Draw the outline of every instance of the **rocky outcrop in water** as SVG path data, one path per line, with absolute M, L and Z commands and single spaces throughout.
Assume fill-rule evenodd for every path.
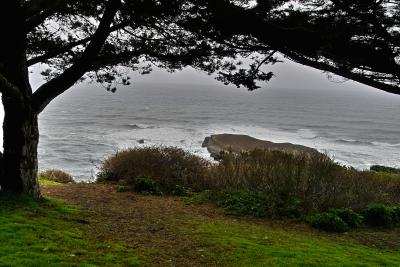
M 298 153 L 310 153 L 308 154 L 320 153 L 315 149 L 300 145 L 289 143 L 275 143 L 268 141 L 258 139 L 251 137 L 247 135 L 223 134 L 217 134 L 205 138 L 202 145 L 204 147 L 206 147 L 210 154 L 212 158 L 218 159 L 222 151 L 230 151 L 235 153 L 239 153 L 245 151 L 250 151 L 256 149 L 264 149 L 270 151 L 280 151 L 297 154 Z

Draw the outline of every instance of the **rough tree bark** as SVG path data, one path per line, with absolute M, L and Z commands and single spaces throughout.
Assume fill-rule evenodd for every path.
M 38 198 L 40 195 L 37 178 L 38 163 L 37 148 L 39 139 L 38 120 L 38 116 L 32 109 L 29 103 L 18 103 L 14 100 L 3 96 L 3 102 L 5 113 L 3 128 L 4 137 L 3 138 L 4 142 L 3 165 L 2 179 L 0 180 L 1 186 L 3 191 L 15 193 L 25 193 Z
M 0 178 L 1 190 L 14 193 L 24 193 L 36 197 L 40 196 L 37 177 L 38 163 L 37 150 L 39 138 L 38 121 L 38 115 L 52 100 L 67 90 L 91 68 L 92 61 L 100 51 L 108 36 L 115 16 L 121 4 L 121 0 L 110 0 L 106 3 L 104 13 L 99 25 L 81 57 L 62 74 L 41 86 L 33 93 L 29 80 L 26 47 L 27 49 L 27 27 L 32 26 L 27 24 L 24 18 L 24 12 L 19 1 L 0 1 L 0 34 L 7 37 L 7 41 L 0 51 L 0 90 L 5 112 L 3 128 L 3 144 L 4 150 L 2 162 L 3 168 Z M 7 13 L 13 14 L 12 18 L 7 17 Z
M 24 16 L 24 12 L 19 1 L 1 1 L 0 6 L 0 33 L 5 39 L 2 43 L 2 49 L 0 49 L 0 90 L 4 107 L 5 114 L 3 128 L 3 170 L 0 179 L 1 190 L 14 193 L 26 193 L 37 198 L 40 194 L 37 179 L 37 148 L 39 135 L 38 130 L 37 112 L 33 109 L 32 100 L 32 90 L 29 80 L 26 51 L 27 45 L 27 39 Z M 11 13 L 13 16 L 6 16 Z

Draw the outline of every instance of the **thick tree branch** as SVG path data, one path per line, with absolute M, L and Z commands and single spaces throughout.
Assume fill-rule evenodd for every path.
M 80 58 L 69 68 L 64 73 L 48 82 L 37 89 L 33 95 L 33 99 L 36 110 L 39 113 L 56 97 L 64 92 L 74 84 L 89 70 L 93 60 L 100 51 L 110 32 L 110 26 L 114 20 L 114 18 L 121 4 L 121 0 L 108 0 L 104 14 L 96 31 L 91 39 L 91 41 Z
M 246 12 L 241 12 L 235 13 L 232 11 L 225 13 L 229 15 L 223 17 L 223 20 L 218 20 L 214 21 L 219 29 L 225 34 L 232 35 L 233 33 L 240 34 L 251 34 L 257 38 L 263 43 L 268 45 L 271 49 L 279 51 L 290 59 L 301 64 L 332 73 L 358 82 L 378 89 L 387 92 L 400 95 L 400 87 L 397 85 L 378 81 L 372 77 L 362 75 L 343 69 L 339 69 L 324 63 L 309 59 L 306 55 L 311 55 L 320 48 L 324 43 L 320 35 L 311 31 L 284 28 L 279 25 L 270 24 L 268 21 L 264 21 L 254 14 L 254 10 L 249 10 Z M 213 5 L 211 9 L 217 13 L 224 14 L 224 10 L 228 8 L 233 8 L 229 4 L 224 7 L 216 5 L 216 2 L 211 2 Z M 246 21 L 246 27 L 240 25 L 241 21 Z M 345 55 L 341 60 L 346 60 Z M 334 60 L 340 61 L 340 57 Z M 357 68 L 356 63 L 353 68 Z M 391 71 L 389 74 L 394 75 Z M 301 54 L 306 56 L 299 56 Z
M 28 60 L 27 59 L 27 64 L 29 67 L 39 63 L 44 63 L 45 61 L 63 54 L 80 45 L 83 45 L 87 43 L 92 40 L 93 36 L 91 36 L 86 38 L 69 43 L 66 45 L 57 49 L 52 50 L 44 54 L 32 58 Z
M 40 25 L 48 18 L 55 14 L 57 11 L 56 7 L 52 9 L 48 9 L 41 12 L 40 13 L 33 16 L 26 20 L 26 32 L 29 32 Z
M 86 44 L 94 38 L 94 35 L 82 39 L 72 42 L 71 42 L 57 49 L 51 50 L 44 54 L 31 58 L 27 61 L 28 66 L 32 66 L 36 64 L 45 62 L 47 60 L 54 58 L 70 51 L 77 46 Z M 121 29 L 131 23 L 130 21 L 125 21 L 120 23 L 119 23 L 109 28 L 108 33 L 109 34 L 116 31 Z
M 33 16 L 41 12 L 44 8 L 45 7 L 51 5 L 51 2 L 48 0 L 29 0 L 31 1 L 27 1 L 22 7 L 23 7 L 26 18 L 32 17 Z M 55 2 L 57 1 L 52 1 Z
M 69 0 L 55 0 L 51 1 L 41 0 L 34 0 L 36 1 L 31 1 L 29 6 L 25 8 L 26 17 L 27 17 L 25 22 L 26 26 L 26 31 L 28 32 L 40 25 L 47 19 L 59 11 Z
M 302 57 L 294 53 L 286 51 L 282 51 L 287 57 L 293 61 L 303 65 L 315 68 L 320 70 L 329 72 L 348 79 L 358 82 L 362 84 L 370 86 L 389 93 L 400 95 L 400 87 L 396 85 L 392 85 L 387 83 L 381 82 L 375 80 L 362 75 L 358 75 L 358 74 L 336 68 L 327 64 Z
M 0 93 L 9 96 L 22 100 L 23 96 L 22 95 L 16 86 L 8 81 L 6 77 L 4 77 L 0 72 Z

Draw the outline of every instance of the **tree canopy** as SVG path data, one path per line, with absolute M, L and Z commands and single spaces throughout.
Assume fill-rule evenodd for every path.
M 282 55 L 290 60 L 395 94 L 400 94 L 400 2 L 395 0 L 182 0 L 0 0 L 0 31 L 3 37 L 0 52 L 0 90 L 5 111 L 4 128 L 4 174 L 0 176 L 1 189 L 38 195 L 37 174 L 38 114 L 55 98 L 70 88 L 77 82 L 86 79 L 105 84 L 107 90 L 114 91 L 117 84 L 130 85 L 129 73 L 136 70 L 146 75 L 155 66 L 174 71 L 190 66 L 210 74 L 215 73 L 218 80 L 253 90 L 259 88 L 258 81 L 269 81 L 274 75 L 268 71 L 268 64 L 276 64 Z M 41 63 L 42 74 L 48 80 L 38 88 L 32 88 L 29 79 L 29 68 Z
M 68 88 L 83 76 L 99 82 L 106 82 L 113 91 L 115 83 L 128 84 L 127 69 L 148 73 L 152 68 L 147 63 L 170 69 L 178 69 L 189 65 L 207 72 L 217 72 L 220 80 L 253 89 L 258 88 L 254 80 L 270 80 L 272 73 L 262 73 L 261 65 L 276 62 L 275 53 L 279 52 L 290 60 L 347 78 L 392 93 L 399 94 L 400 72 L 400 4 L 396 1 L 374 0 L 359 0 L 353 1 L 341 0 L 323 1 L 319 0 L 297 1 L 273 0 L 170 0 L 166 1 L 140 0 L 81 1 L 77 0 L 31 0 L 21 1 L 28 41 L 27 48 L 28 66 L 44 63 L 49 67 L 44 73 L 49 81 L 36 91 L 36 99 L 39 111 L 54 97 Z M 241 62 L 233 60 L 236 56 L 258 56 L 248 68 L 237 67 Z

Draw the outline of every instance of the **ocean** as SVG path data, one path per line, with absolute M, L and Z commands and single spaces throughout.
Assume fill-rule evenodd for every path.
M 109 93 L 100 86 L 90 85 L 82 85 L 72 90 L 50 104 L 39 119 L 40 130 L 39 161 L 39 169 L 58 168 L 67 171 L 80 181 L 88 181 L 94 179 L 98 166 L 105 157 L 121 149 L 129 147 L 154 145 L 177 146 L 208 159 L 210 154 L 200 146 L 207 135 L 223 133 L 245 134 L 258 138 L 275 142 L 289 142 L 315 148 L 326 153 L 342 164 L 364 169 L 376 164 L 400 167 L 400 96 L 377 93 L 373 91 L 320 90 L 263 88 L 253 92 L 220 85 L 209 85 L 146 83 L 139 83 L 130 88 L 121 88 L 115 93 Z M 138 142 L 144 139 L 144 145 Z

